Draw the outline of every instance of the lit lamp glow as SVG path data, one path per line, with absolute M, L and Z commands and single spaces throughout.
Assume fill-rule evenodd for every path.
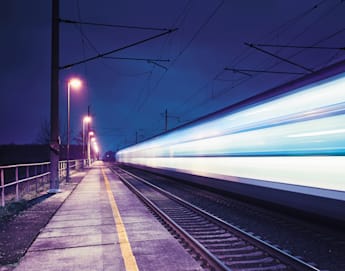
M 88 165 L 92 164 L 91 163 L 91 140 L 93 139 L 94 133 L 93 131 L 89 131 L 88 135 L 87 146 L 87 153 Z
M 82 139 L 82 156 L 84 160 L 85 158 L 85 124 L 87 124 L 91 122 L 91 117 L 89 116 L 85 116 L 83 119 L 82 126 L 83 130 Z
M 67 149 L 66 158 L 67 162 L 66 173 L 66 182 L 68 182 L 70 178 L 70 167 L 69 163 L 70 155 L 70 92 L 71 88 L 75 89 L 76 90 L 80 89 L 82 85 L 82 81 L 78 78 L 72 78 L 68 81 L 67 88 L 67 133 Z
M 98 159 L 99 155 L 99 147 L 95 139 L 93 142 L 93 149 L 95 153 L 96 159 Z

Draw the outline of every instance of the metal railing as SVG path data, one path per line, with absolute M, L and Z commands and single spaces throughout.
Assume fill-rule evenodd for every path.
M 44 192 L 48 191 L 50 183 L 50 162 L 43 162 L 41 163 L 20 164 L 14 165 L 0 166 L 0 178 L 1 206 L 4 207 L 6 202 L 15 200 L 17 201 L 21 199 L 30 199 L 35 197 Z M 67 161 L 59 161 L 59 178 L 61 184 L 66 178 L 66 173 Z M 86 165 L 87 160 L 69 160 L 70 169 L 78 170 Z

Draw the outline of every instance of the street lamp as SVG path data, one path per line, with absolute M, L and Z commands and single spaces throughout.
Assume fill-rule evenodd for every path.
M 94 135 L 91 139 L 91 144 L 90 149 L 92 149 L 92 158 L 95 159 L 95 150 L 94 147 L 96 143 L 97 145 L 96 138 Z M 91 154 L 91 151 L 90 152 Z
M 90 123 L 91 122 L 91 118 L 90 116 L 86 116 L 83 118 L 82 129 L 83 127 L 82 140 L 82 156 L 85 161 L 85 125 L 86 123 Z
M 91 163 L 91 137 L 95 136 L 94 135 L 94 132 L 92 131 L 91 130 L 88 134 L 87 147 L 88 161 L 88 165 L 92 164 Z
M 72 78 L 68 81 L 67 88 L 67 133 L 67 150 L 66 157 L 67 162 L 66 173 L 66 182 L 68 182 L 70 178 L 70 168 L 69 164 L 70 150 L 70 90 L 71 88 L 76 89 L 77 89 L 81 88 L 82 84 L 82 81 L 78 78 Z
M 93 144 L 93 149 L 96 155 L 96 158 L 98 161 L 99 157 L 99 149 L 98 145 L 96 141 L 94 141 Z

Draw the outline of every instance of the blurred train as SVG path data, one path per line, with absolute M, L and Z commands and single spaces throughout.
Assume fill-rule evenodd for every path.
M 119 162 L 180 178 L 225 191 L 250 197 L 280 206 L 284 206 L 310 213 L 345 221 L 345 61 L 343 61 L 275 88 L 165 133 L 119 151 L 115 156 Z

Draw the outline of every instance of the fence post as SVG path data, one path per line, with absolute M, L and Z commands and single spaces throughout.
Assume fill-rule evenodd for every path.
M 61 182 L 63 176 L 62 175 L 62 163 L 60 160 L 59 165 L 59 181 Z
M 4 207 L 5 205 L 5 194 L 4 179 L 4 169 L 1 169 L 1 187 L 2 185 L 1 194 L 1 206 Z
M 27 181 L 25 187 L 26 187 L 25 191 L 26 189 L 26 193 L 27 195 L 30 191 L 31 193 L 31 181 Z M 26 168 L 26 178 L 30 177 L 30 169 L 28 165 Z
M 59 181 L 61 182 L 63 177 L 62 174 L 62 169 L 63 165 L 61 161 L 59 163 Z
M 37 196 L 38 190 L 38 186 L 39 178 L 36 178 L 35 181 L 35 190 Z M 38 171 L 38 167 L 39 166 L 35 165 L 35 171 L 34 175 L 37 176 Z
M 15 170 L 16 188 L 16 201 L 20 200 L 19 199 L 19 186 L 18 182 L 19 178 L 18 173 L 18 167 L 16 167 Z

